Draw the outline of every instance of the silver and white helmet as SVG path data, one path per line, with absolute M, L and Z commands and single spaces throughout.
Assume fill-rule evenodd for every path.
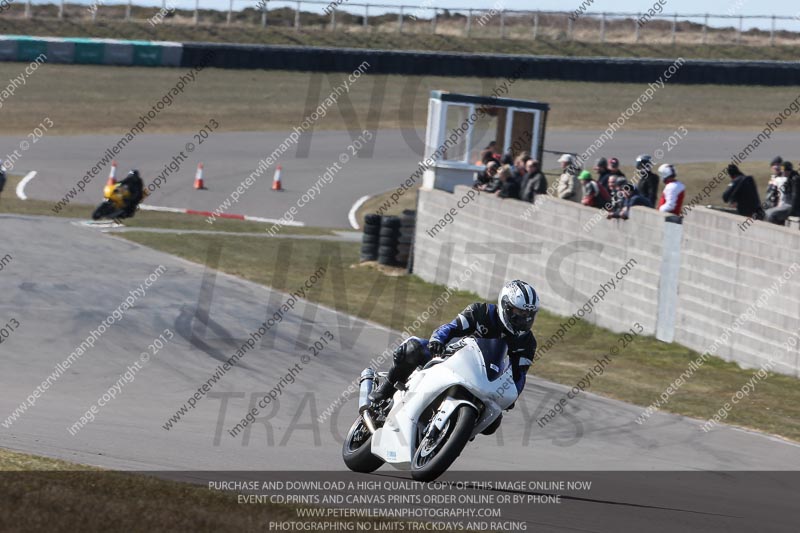
M 672 164 L 663 164 L 658 168 L 658 172 L 663 182 L 664 181 L 671 178 L 676 177 L 676 172 Z
M 498 298 L 498 313 L 501 321 L 506 330 L 515 335 L 519 336 L 530 330 L 533 324 L 540 305 L 540 301 L 538 295 L 533 287 L 524 281 L 515 280 L 507 283 L 502 289 Z

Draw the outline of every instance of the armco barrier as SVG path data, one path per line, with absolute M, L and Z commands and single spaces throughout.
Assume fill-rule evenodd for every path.
M 463 271 L 477 259 L 482 275 L 474 276 L 462 287 L 492 301 L 505 280 L 517 278 L 531 281 L 540 293 L 544 308 L 568 318 L 577 313 L 587 321 L 621 333 L 639 321 L 645 333 L 666 341 L 673 341 L 702 353 L 713 349 L 712 355 L 755 369 L 773 359 L 773 371 L 800 378 L 800 257 L 800 232 L 757 221 L 744 231 L 740 227 L 745 218 L 697 207 L 678 225 L 656 210 L 636 207 L 629 221 L 607 220 L 595 209 L 549 197 L 534 205 L 483 194 L 459 210 L 457 203 L 469 189 L 458 185 L 453 193 L 436 190 L 420 190 L 414 253 L 414 272 L 426 281 L 453 286 Z M 593 297 L 629 260 L 633 260 L 628 272 L 596 302 Z M 747 311 L 761 299 L 762 305 Z
M 378 74 L 460 76 L 506 77 L 519 72 L 521 64 L 525 66 L 520 77 L 528 79 L 555 79 L 579 81 L 648 83 L 657 80 L 675 60 L 668 59 L 540 56 L 523 56 L 492 54 L 468 54 L 444 52 L 394 51 L 380 50 L 264 45 L 249 45 L 206 43 L 183 43 L 183 66 L 193 66 L 209 49 L 217 53 L 212 66 L 220 68 L 260 69 L 333 72 L 351 72 L 365 60 L 371 64 L 370 73 Z M 780 61 L 739 61 L 687 60 L 672 77 L 670 83 L 693 84 L 800 85 L 800 63 Z
M 370 62 L 372 74 L 503 77 L 518 76 L 524 79 L 546 79 L 575 81 L 649 83 L 657 80 L 675 60 L 667 59 L 541 56 L 405 51 L 266 45 L 156 42 L 74 38 L 45 38 L 22 36 L 1 36 L 0 41 L 0 61 L 31 61 L 44 52 L 52 62 L 65 63 L 151 66 L 178 66 L 191 67 L 203 62 L 209 51 L 216 53 L 212 66 L 218 68 L 282 70 L 350 73 L 365 61 Z M 742 61 L 686 60 L 670 79 L 671 84 L 720 84 L 786 86 L 800 85 L 800 63 L 780 61 Z

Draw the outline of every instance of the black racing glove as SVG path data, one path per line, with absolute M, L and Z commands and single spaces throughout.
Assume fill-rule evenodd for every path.
M 430 339 L 428 344 L 428 348 L 430 352 L 433 356 L 439 356 L 443 354 L 445 349 L 445 345 L 437 339 Z

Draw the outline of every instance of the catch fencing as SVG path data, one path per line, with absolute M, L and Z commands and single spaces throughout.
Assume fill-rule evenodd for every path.
M 65 0 L 36 1 L 32 0 L 7 1 L 5 8 L 0 8 L 0 17 L 51 18 L 134 21 L 162 24 L 243 25 L 329 31 L 406 33 L 422 33 L 506 39 L 548 39 L 561 41 L 631 43 L 779 45 L 797 43 L 800 39 L 800 12 L 788 15 L 740 13 L 744 2 L 733 2 L 726 13 L 668 13 L 669 0 L 659 0 L 647 5 L 639 12 L 593 12 L 581 10 L 589 3 L 574 1 L 573 11 L 516 10 L 506 9 L 502 0 L 485 7 L 439 7 L 429 0 L 417 5 L 396 5 L 338 0 L 231 0 L 226 1 L 212 0 L 96 0 L 90 5 L 69 3 Z

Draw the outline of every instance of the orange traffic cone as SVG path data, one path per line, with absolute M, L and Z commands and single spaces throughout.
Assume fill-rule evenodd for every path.
M 116 177 L 117 163 L 116 161 L 112 161 L 112 163 L 109 176 L 106 185 L 108 186 L 112 186 L 116 184 Z
M 282 166 L 278 165 L 276 169 L 273 180 L 272 190 L 279 191 L 283 190 L 282 187 L 281 176 L 282 170 Z
M 203 163 L 199 163 L 197 169 L 196 175 L 194 183 L 194 188 L 198 190 L 205 190 L 204 182 L 203 177 Z

